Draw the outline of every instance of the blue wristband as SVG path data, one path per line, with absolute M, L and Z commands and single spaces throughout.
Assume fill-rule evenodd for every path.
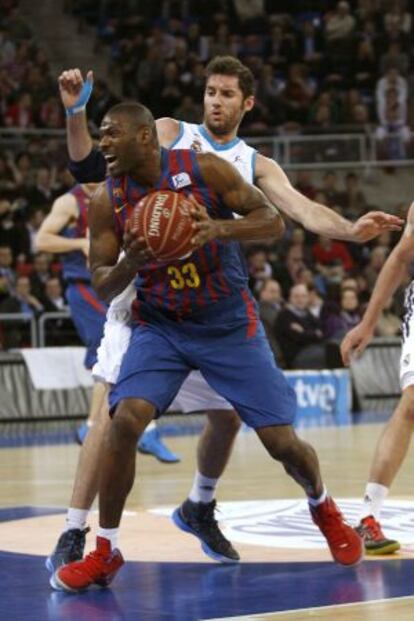
M 85 110 L 87 104 L 90 98 L 93 88 L 93 84 L 92 80 L 87 79 L 82 88 L 77 101 L 74 105 L 66 109 L 66 116 L 73 116 Z

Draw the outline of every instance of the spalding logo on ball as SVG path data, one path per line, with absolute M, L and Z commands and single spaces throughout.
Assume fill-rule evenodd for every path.
M 145 239 L 148 248 L 155 258 L 162 260 L 171 260 L 183 258 L 191 254 L 194 248 L 191 241 L 194 236 L 193 221 L 191 214 L 192 202 L 183 194 L 167 190 L 154 192 L 144 197 L 134 208 L 131 219 L 131 226 L 137 230 L 137 236 Z

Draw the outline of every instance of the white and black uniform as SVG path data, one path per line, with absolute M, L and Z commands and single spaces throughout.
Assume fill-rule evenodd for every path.
M 115 383 L 119 372 L 123 356 L 128 346 L 131 333 L 131 306 L 136 294 L 133 282 L 126 290 L 112 301 L 109 307 L 103 337 L 97 353 L 98 359 L 92 371 L 94 378 L 109 383 Z M 191 149 L 197 152 L 213 152 L 235 166 L 246 181 L 253 184 L 255 173 L 256 150 L 249 146 L 241 138 L 236 138 L 223 145 L 213 140 L 203 125 L 180 122 L 178 135 L 170 149 Z M 199 371 L 193 371 L 188 376 L 170 407 L 171 410 L 179 410 L 186 413 L 190 412 L 210 410 L 233 410 L 231 404 L 211 389 Z
M 400 385 L 402 390 L 414 384 L 414 281 L 406 288 L 404 306 L 405 310 L 402 325 L 402 346 L 400 362 Z

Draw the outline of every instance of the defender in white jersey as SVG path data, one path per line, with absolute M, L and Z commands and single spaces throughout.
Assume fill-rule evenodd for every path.
M 273 203 L 288 215 L 313 232 L 329 237 L 358 242 L 364 242 L 385 230 L 399 228 L 399 219 L 379 212 L 369 213 L 353 224 L 326 207 L 311 201 L 293 188 L 285 174 L 275 161 L 258 154 L 236 136 L 244 114 L 254 107 L 254 78 L 250 70 L 234 57 L 216 57 L 207 66 L 203 125 L 182 124 L 174 119 L 166 118 L 157 120 L 157 132 L 161 146 L 183 148 L 184 144 L 196 150 L 213 150 L 239 167 L 244 177 L 256 183 Z M 204 551 L 215 559 L 227 562 L 237 560 L 238 554 L 222 534 L 214 517 L 216 485 L 227 464 L 240 423 L 237 413 L 222 407 L 220 411 L 211 409 L 213 401 L 209 400 L 210 407 L 206 417 L 206 424 L 201 436 L 197 453 L 198 468 L 189 497 L 179 509 L 177 525 L 201 539 Z M 62 73 L 58 81 L 63 103 L 68 112 L 67 123 L 68 148 L 71 159 L 71 170 L 77 180 L 87 181 L 104 179 L 106 164 L 101 153 L 94 149 L 88 130 L 84 94 L 87 90 L 80 69 L 73 69 Z M 279 436 L 281 450 L 290 443 L 285 430 L 281 427 Z M 325 507 L 326 493 L 314 501 L 317 506 Z M 87 81 L 91 87 L 93 76 L 89 71 Z M 94 455 L 90 455 L 90 463 L 93 468 Z M 85 508 L 91 500 L 85 496 Z M 79 545 L 74 552 L 79 555 Z M 343 533 L 339 532 L 340 544 Z
M 377 444 L 365 492 L 358 529 L 364 538 L 367 554 L 390 554 L 401 548 L 399 543 L 384 536 L 380 524 L 380 513 L 392 483 L 398 472 L 407 454 L 414 428 L 414 280 L 407 289 L 405 299 L 405 313 L 402 324 L 402 346 L 400 362 L 400 382 L 402 394 L 399 402 L 384 430 Z M 344 363 L 348 365 L 353 355 L 360 356 L 373 337 L 376 325 L 382 311 L 401 283 L 414 259 L 414 202 L 409 209 L 406 226 L 403 235 L 388 257 L 377 279 L 367 308 L 361 322 L 346 335 L 341 344 L 341 351 Z

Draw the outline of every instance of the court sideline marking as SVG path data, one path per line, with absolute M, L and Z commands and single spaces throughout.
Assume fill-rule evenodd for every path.
M 401 596 L 397 597 L 360 601 L 340 604 L 334 604 L 326 606 L 321 606 L 272 612 L 258 613 L 233 617 L 225 617 L 204 619 L 207 621 L 253 621 L 264 618 L 285 615 L 290 615 L 302 613 L 310 613 L 319 611 L 323 611 L 331 609 L 346 608 L 357 606 L 372 604 L 389 603 L 395 601 L 414 600 L 414 596 Z

